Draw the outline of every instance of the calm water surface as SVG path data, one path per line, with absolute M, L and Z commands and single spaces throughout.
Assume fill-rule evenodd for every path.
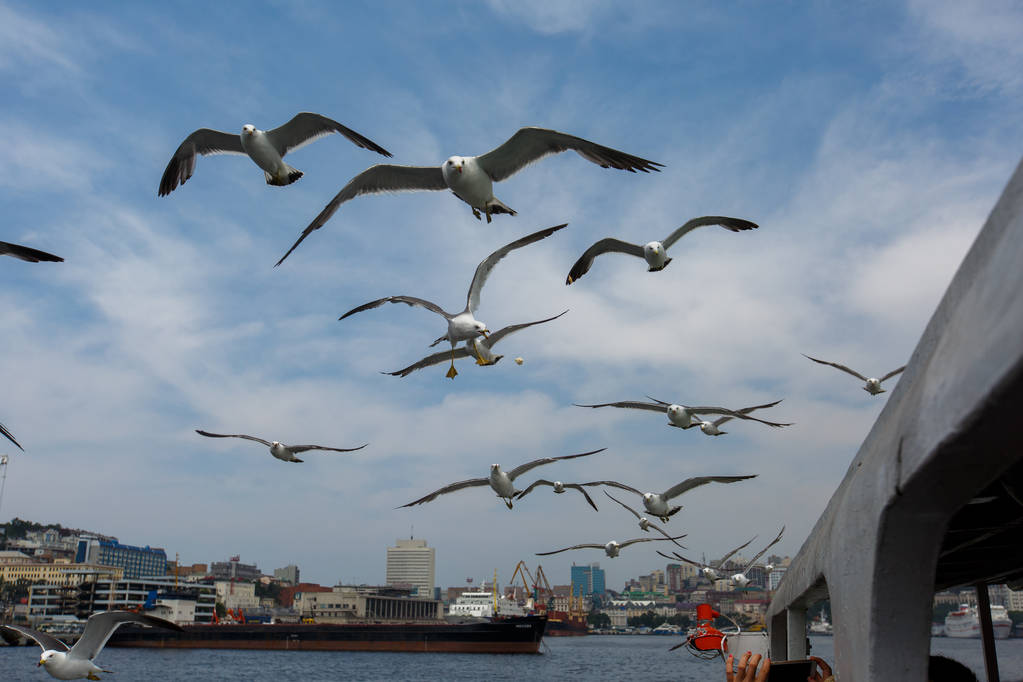
M 645 679 L 709 682 L 724 681 L 722 660 L 702 661 L 681 650 L 669 653 L 668 648 L 681 640 L 676 637 L 642 636 L 591 636 L 570 638 L 546 638 L 541 656 L 515 655 L 441 654 L 349 652 L 300 652 L 124 649 L 110 648 L 101 652 L 97 663 L 117 673 L 104 678 L 113 682 L 141 680 L 382 680 L 524 680 L 537 679 L 626 680 Z M 7 682 L 53 680 L 45 671 L 36 668 L 38 647 L 0 647 L 0 680 Z M 980 640 L 932 639 L 932 652 L 947 655 L 971 666 L 983 681 L 983 657 Z M 1023 639 L 997 641 L 1000 670 L 1003 682 L 1023 681 Z M 829 661 L 833 660 L 832 638 L 815 636 L 810 640 L 813 653 Z

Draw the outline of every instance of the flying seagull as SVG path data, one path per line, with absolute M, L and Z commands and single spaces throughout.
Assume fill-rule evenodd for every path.
M 739 551 L 749 545 L 758 536 L 755 536 L 751 539 L 727 553 L 719 559 L 708 563 L 704 563 L 691 560 L 684 557 L 675 552 L 670 555 L 665 554 L 658 551 L 658 554 L 670 560 L 679 560 L 694 566 L 698 568 L 703 575 L 709 580 L 714 581 L 720 576 L 719 572 L 730 558 Z
M 750 581 L 747 575 L 748 571 L 753 567 L 758 559 L 766 553 L 768 549 L 780 541 L 786 527 L 783 525 L 779 533 L 774 540 L 773 540 L 750 560 L 741 571 L 730 576 L 730 580 L 742 588 L 746 587 Z
M 410 503 L 403 505 L 399 508 L 408 507 L 432 501 L 441 495 L 466 488 L 489 485 L 499 497 L 504 499 L 506 506 L 511 510 L 513 498 L 521 491 L 514 488 L 514 480 L 519 476 L 534 468 L 561 460 L 571 459 L 596 454 L 605 450 L 605 447 L 597 450 L 578 454 L 555 457 L 541 458 L 521 465 L 508 472 L 502 471 L 500 464 L 495 463 L 491 465 L 488 478 L 480 478 L 470 479 L 450 484 Z
M 480 335 L 486 337 L 489 333 L 484 323 L 475 319 L 474 314 L 479 307 L 481 291 L 489 275 L 498 262 L 511 251 L 544 239 L 567 225 L 567 223 L 541 230 L 510 243 L 492 253 L 479 263 L 469 287 L 465 309 L 458 313 L 449 313 L 430 301 L 410 296 L 395 296 L 378 299 L 357 307 L 343 314 L 338 320 L 342 320 L 359 312 L 375 308 L 387 303 L 404 303 L 410 306 L 422 307 L 444 317 L 448 323 L 448 330 L 446 335 L 436 340 L 432 345 L 436 345 L 447 338 L 451 346 L 451 365 L 446 377 L 453 379 L 457 374 L 454 364 L 456 345 L 462 341 L 468 341 Z
M 0 241 L 0 255 L 7 255 L 28 262 L 38 262 L 42 261 L 53 262 L 64 262 L 63 258 L 43 251 L 20 245 Z
M 692 477 L 681 482 L 661 493 L 643 493 L 639 490 L 630 486 L 613 481 L 602 481 L 601 484 L 622 489 L 641 496 L 646 510 L 650 514 L 659 518 L 662 522 L 667 523 L 670 517 L 677 513 L 683 507 L 679 506 L 670 507 L 668 503 L 671 499 L 680 495 L 694 488 L 711 482 L 724 483 L 731 483 L 756 477 L 756 475 L 745 475 L 741 476 L 712 476 Z
M 565 314 L 567 310 L 556 316 L 533 322 L 507 326 L 482 339 L 478 337 L 467 340 L 463 346 L 456 349 L 450 354 L 455 358 L 471 357 L 475 359 L 477 365 L 482 366 L 494 365 L 505 356 L 492 353 L 493 347 L 502 339 L 508 335 L 531 326 L 551 321 Z M 449 358 L 449 352 L 443 351 L 426 357 L 411 365 L 400 370 L 383 373 L 395 376 L 404 377 L 419 369 L 442 363 Z M 516 362 L 522 364 L 521 359 L 517 357 Z
M 813 361 L 820 364 L 829 365 L 848 373 L 864 381 L 866 385 L 862 388 L 873 396 L 887 391 L 881 388 L 881 383 L 886 380 L 900 373 L 905 369 L 905 365 L 889 372 L 879 379 L 866 377 L 848 367 L 835 362 L 831 362 L 814 358 L 804 354 L 804 356 Z
M 647 410 L 666 414 L 669 421 L 667 425 L 683 429 L 698 426 L 706 435 L 720 435 L 727 432 L 720 431 L 717 427 L 731 419 L 737 418 L 755 421 L 774 427 L 790 426 L 790 423 L 776 423 L 749 416 L 750 412 L 775 406 L 781 402 L 780 400 L 770 403 L 733 410 L 728 408 L 709 406 L 689 406 L 671 403 L 647 396 L 653 402 L 627 401 L 599 404 L 573 404 L 576 406 L 593 408 L 612 407 Z M 699 414 L 716 414 L 725 416 L 713 422 L 702 419 Z
M 297 180 L 304 174 L 283 161 L 285 155 L 323 136 L 336 132 L 340 133 L 357 146 L 391 157 L 391 153 L 365 137 L 335 121 L 315 113 L 302 112 L 280 127 L 267 131 L 258 130 L 253 124 L 245 124 L 240 135 L 204 128 L 194 131 L 179 146 L 163 174 L 158 191 L 159 196 L 169 195 L 179 184 L 183 184 L 193 175 L 197 155 L 230 154 L 247 154 L 264 172 L 267 185 L 286 186 Z
M 16 625 L 6 625 L 0 626 L 34 640 L 43 650 L 37 666 L 43 666 L 52 677 L 63 680 L 82 679 L 99 680 L 97 673 L 112 671 L 98 667 L 92 661 L 101 651 L 115 630 L 122 624 L 131 622 L 174 630 L 183 631 L 181 627 L 173 622 L 145 614 L 126 611 L 108 611 L 90 615 L 80 639 L 70 648 L 63 642 L 48 634 Z
M 361 195 L 388 192 L 449 189 L 471 207 L 473 215 L 479 220 L 484 213 L 489 224 L 492 214 L 504 213 L 515 215 L 515 211 L 493 196 L 493 183 L 506 179 L 530 164 L 552 154 L 573 150 L 586 159 L 602 167 L 630 171 L 658 171 L 659 164 L 558 131 L 533 127 L 524 127 L 496 149 L 479 156 L 452 156 L 440 166 L 417 167 L 388 164 L 374 165 L 351 179 L 313 220 L 284 256 L 278 261 L 277 266 L 313 231 L 323 226 L 344 203 Z
M 255 441 L 269 447 L 271 455 L 283 461 L 300 463 L 305 460 L 297 458 L 294 454 L 314 450 L 320 450 L 338 452 L 352 452 L 366 447 L 368 443 L 358 447 L 345 449 L 328 447 L 317 445 L 286 445 L 276 441 L 270 442 L 257 437 L 241 434 L 218 434 L 196 429 L 197 433 L 203 436 L 215 438 L 240 438 Z
M 548 552 L 539 552 L 535 554 L 538 556 L 545 556 L 571 550 L 591 548 L 604 550 L 609 558 L 614 558 L 619 556 L 621 549 L 640 542 L 672 540 L 673 541 L 685 537 L 685 534 L 680 536 L 661 538 L 641 538 L 631 539 L 620 543 L 614 540 L 612 540 L 604 544 L 590 543 L 576 545 Z
M 24 452 L 24 449 L 18 442 L 13 435 L 7 428 L 0 424 L 0 435 L 2 435 L 8 439 L 20 449 Z
M 734 232 L 756 229 L 759 225 L 746 220 L 722 216 L 705 216 L 690 220 L 673 232 L 661 242 L 651 241 L 644 245 L 634 244 L 610 237 L 598 241 L 587 249 L 572 267 L 566 279 L 566 285 L 570 285 L 588 272 L 597 256 L 606 253 L 622 253 L 644 258 L 649 266 L 648 272 L 662 271 L 673 259 L 667 257 L 667 249 L 687 233 L 701 226 L 717 225 Z
M 634 515 L 638 520 L 638 525 L 643 531 L 648 532 L 650 528 L 653 528 L 666 538 L 670 539 L 680 548 L 685 549 L 685 547 L 679 543 L 671 536 L 659 526 L 648 520 L 647 517 L 641 515 L 630 506 L 619 500 L 605 491 L 606 496 L 616 502 Z
M 520 499 L 529 493 L 536 487 L 541 485 L 550 486 L 555 494 L 562 494 L 568 489 L 575 489 L 579 491 L 594 510 L 599 511 L 599 510 L 584 488 L 584 486 L 590 486 L 601 484 L 597 482 L 589 483 L 565 483 L 561 481 L 551 481 L 543 479 L 539 479 L 533 483 L 524 490 L 517 493 L 515 499 Z

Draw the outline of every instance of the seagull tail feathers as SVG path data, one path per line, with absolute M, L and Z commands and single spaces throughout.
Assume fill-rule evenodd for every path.
M 503 213 L 508 214 L 513 216 L 517 215 L 517 212 L 496 198 L 494 198 L 487 203 L 486 207 L 488 215 L 493 215 Z
M 265 171 L 266 184 L 278 186 L 285 186 L 293 183 L 303 176 L 303 172 L 296 169 L 288 164 L 284 164 L 285 168 L 284 172 L 281 176 L 277 176 Z

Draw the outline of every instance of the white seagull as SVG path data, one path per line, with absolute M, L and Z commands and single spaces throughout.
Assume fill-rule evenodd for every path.
M 749 416 L 750 412 L 775 406 L 782 401 L 780 400 L 770 403 L 733 410 L 728 408 L 709 406 L 689 406 L 671 403 L 647 396 L 653 402 L 625 401 L 601 404 L 574 404 L 575 406 L 592 408 L 611 407 L 647 410 L 667 414 L 669 426 L 685 429 L 697 426 L 707 435 L 719 435 L 726 433 L 717 429 L 720 425 L 734 418 L 756 421 L 774 427 L 782 427 L 792 425 L 788 423 L 776 423 Z M 702 419 L 699 414 L 716 414 L 725 416 L 713 422 Z
M 538 556 L 544 556 L 556 554 L 565 551 L 590 548 L 595 549 L 603 549 L 609 558 L 614 558 L 619 556 L 621 549 L 636 543 L 654 541 L 676 540 L 686 536 L 682 535 L 680 536 L 661 538 L 641 538 L 631 539 L 620 543 L 614 540 L 612 540 L 604 544 L 590 543 L 580 544 L 548 552 L 539 552 L 535 554 Z
M 804 356 L 819 364 L 829 365 L 848 373 L 866 382 L 863 389 L 872 395 L 877 395 L 887 391 L 880 386 L 882 382 L 900 373 L 905 369 L 905 365 L 889 372 L 879 379 L 866 377 L 848 367 L 835 362 L 831 362 L 814 358 L 804 354 Z
M 20 449 L 24 452 L 24 449 L 18 442 L 13 435 L 7 428 L 0 424 L 0 435 L 2 435 L 8 439 Z
M 568 489 L 573 489 L 577 490 L 582 494 L 593 509 L 599 511 L 592 499 L 585 490 L 584 486 L 590 486 L 601 485 L 603 482 L 577 483 L 565 483 L 561 481 L 551 481 L 543 479 L 539 479 L 523 490 L 517 493 L 515 499 L 520 499 L 531 492 L 536 487 L 542 485 L 552 487 L 554 494 L 562 494 Z
M 410 306 L 419 306 L 444 317 L 448 323 L 448 330 L 446 335 L 436 340 L 432 345 L 447 339 L 451 346 L 451 365 L 446 377 L 453 379 L 457 374 L 454 364 L 456 345 L 462 341 L 468 341 L 480 335 L 487 336 L 489 332 L 484 323 L 475 319 L 474 314 L 479 307 L 481 291 L 489 275 L 498 262 L 511 251 L 544 239 L 567 225 L 567 223 L 541 230 L 508 244 L 492 253 L 479 263 L 469 288 L 465 309 L 458 313 L 449 313 L 430 301 L 410 296 L 394 296 L 378 299 L 357 307 L 343 314 L 338 320 L 342 320 L 359 312 L 375 308 L 387 303 L 404 303 Z
M 619 500 L 604 490 L 606 496 L 616 502 L 634 515 L 638 520 L 638 525 L 643 531 L 648 532 L 650 528 L 653 528 L 666 538 L 670 539 L 680 548 L 685 549 L 685 547 L 679 543 L 671 536 L 659 526 L 650 521 L 647 517 L 641 515 L 630 506 Z
M 64 262 L 63 258 L 43 251 L 20 245 L 0 241 L 0 255 L 7 255 L 28 262 L 39 262 L 43 261 L 52 262 Z
M 374 165 L 351 179 L 313 220 L 284 256 L 278 261 L 277 266 L 313 231 L 323 226 L 344 203 L 361 195 L 387 192 L 450 189 L 459 199 L 470 205 L 474 216 L 479 220 L 484 213 L 489 224 L 492 214 L 503 213 L 515 215 L 515 211 L 493 196 L 493 183 L 506 179 L 530 164 L 552 154 L 573 150 L 584 158 L 605 168 L 648 172 L 662 165 L 561 132 L 526 126 L 518 131 L 502 145 L 481 156 L 451 156 L 443 165 L 422 167 L 387 164 Z
M 747 576 L 748 571 L 753 567 L 758 559 L 766 553 L 768 549 L 780 541 L 786 527 L 783 525 L 779 533 L 774 540 L 773 540 L 750 560 L 741 571 L 730 576 L 730 581 L 742 588 L 746 587 L 749 584 L 750 580 Z
M 461 481 L 443 487 L 425 496 L 398 508 L 408 507 L 432 501 L 441 495 L 466 488 L 489 485 L 499 497 L 504 499 L 506 505 L 510 510 L 513 506 L 512 501 L 519 492 L 514 486 L 514 481 L 517 477 L 534 468 L 557 461 L 593 455 L 606 450 L 602 448 L 597 450 L 583 453 L 556 457 L 541 458 L 521 465 L 508 472 L 502 471 L 500 464 L 495 463 L 491 465 L 489 477 L 485 478 L 478 478 Z
M 285 155 L 323 136 L 336 132 L 340 133 L 357 146 L 390 157 L 391 153 L 365 137 L 333 120 L 315 113 L 302 112 L 280 127 L 267 131 L 258 130 L 253 124 L 245 124 L 240 135 L 204 128 L 194 131 L 179 146 L 163 174 L 158 191 L 159 196 L 167 196 L 180 184 L 184 184 L 193 174 L 197 155 L 230 154 L 246 154 L 264 171 L 267 184 L 279 186 L 290 185 L 304 174 L 283 161 Z
M 84 679 L 99 680 L 97 673 L 103 672 L 108 673 L 112 671 L 98 667 L 92 661 L 101 651 L 115 630 L 122 624 L 131 622 L 181 631 L 182 627 L 172 622 L 145 614 L 126 611 L 106 611 L 90 616 L 80 639 L 70 648 L 63 642 L 48 634 L 15 625 L 6 625 L 0 626 L 34 640 L 43 650 L 37 666 L 43 666 L 52 677 L 63 680 Z
M 498 342 L 508 335 L 531 326 L 551 321 L 565 314 L 567 310 L 556 316 L 533 322 L 507 326 L 483 338 L 477 337 L 466 341 L 464 346 L 457 348 L 450 354 L 446 351 L 439 352 L 426 357 L 408 367 L 392 372 L 382 372 L 389 375 L 404 377 L 417 370 L 444 362 L 451 356 L 457 358 L 471 357 L 475 359 L 477 365 L 482 366 L 494 365 L 505 356 L 492 353 L 492 349 Z M 521 365 L 521 358 L 517 358 L 516 362 Z
M 728 560 L 736 553 L 750 544 L 758 536 L 755 536 L 738 547 L 732 550 L 719 559 L 708 564 L 691 560 L 684 557 L 673 551 L 671 556 L 657 551 L 662 556 L 669 559 L 679 560 L 698 568 L 703 576 L 712 581 L 720 577 L 719 571 L 723 568 Z
M 300 463 L 305 460 L 297 458 L 294 454 L 314 450 L 319 450 L 337 452 L 352 452 L 366 447 L 369 443 L 353 448 L 335 448 L 316 445 L 286 445 L 276 441 L 267 441 L 257 437 L 243 434 L 218 434 L 196 429 L 197 434 L 213 438 L 240 438 L 255 441 L 269 447 L 271 455 L 282 461 Z
M 648 271 L 653 272 L 662 270 L 673 260 L 667 256 L 667 250 L 684 235 L 700 226 L 717 225 L 734 232 L 759 228 L 757 224 L 746 220 L 722 216 L 705 216 L 690 220 L 673 232 L 661 242 L 652 241 L 642 245 L 634 244 L 610 237 L 598 241 L 587 249 L 572 267 L 566 279 L 566 285 L 570 285 L 589 271 L 595 258 L 603 253 L 622 253 L 644 258 L 649 266 Z
M 661 493 L 643 493 L 639 490 L 630 486 L 613 481 L 601 481 L 600 484 L 619 488 L 641 496 L 646 510 L 650 514 L 659 518 L 662 522 L 667 523 L 670 517 L 677 513 L 683 506 L 669 506 L 670 500 L 694 488 L 711 482 L 724 483 L 731 483 L 756 477 L 756 475 L 743 475 L 741 476 L 712 476 L 692 477 L 681 482 Z

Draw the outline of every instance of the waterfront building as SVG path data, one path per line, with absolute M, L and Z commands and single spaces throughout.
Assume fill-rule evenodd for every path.
M 337 623 L 371 621 L 427 621 L 440 620 L 443 616 L 442 601 L 415 597 L 410 590 L 390 587 L 336 586 L 326 592 L 304 592 L 295 594 L 294 607 L 304 621 L 309 620 L 319 623 Z
M 599 563 L 596 562 L 588 565 L 580 566 L 573 564 L 571 568 L 571 594 L 576 597 L 597 594 L 602 594 L 606 591 L 605 576 L 604 570 L 599 568 Z
M 194 622 L 212 622 L 216 596 L 215 585 L 208 583 L 197 583 L 184 586 L 176 585 L 172 577 L 163 576 L 128 579 L 115 579 L 99 578 L 82 582 L 75 586 L 50 584 L 31 586 L 29 594 L 28 619 L 34 625 L 58 615 L 71 615 L 83 619 L 95 613 L 109 610 L 134 609 L 159 602 L 161 595 L 169 599 L 189 597 L 195 599 Z
M 21 551 L 13 550 L 2 550 L 0 553 L 0 566 L 12 564 L 22 564 L 33 563 L 35 560 L 30 556 Z
M 258 579 L 261 574 L 256 564 L 245 564 L 240 562 L 240 554 L 229 558 L 227 562 L 213 562 L 210 567 L 210 575 L 216 580 L 235 580 L 252 581 Z
M 787 566 L 775 566 L 769 575 L 769 589 L 772 591 L 777 590 L 780 583 L 787 570 Z
M 291 564 L 282 568 L 274 569 L 273 575 L 276 580 L 283 583 L 287 583 L 293 585 L 297 585 L 300 581 L 300 571 L 298 565 Z
M 435 578 L 435 549 L 427 546 L 427 540 L 411 538 L 407 540 L 400 539 L 396 540 L 396 546 L 387 548 L 386 559 L 386 583 L 390 586 L 411 586 L 416 594 L 431 598 L 434 594 Z
M 254 610 L 260 607 L 260 599 L 255 594 L 255 586 L 253 582 L 226 580 L 215 580 L 214 583 L 217 600 L 228 609 Z
M 59 559 L 54 562 L 38 562 L 28 557 L 28 562 L 6 563 L 0 564 L 0 581 L 14 583 L 30 584 L 41 583 L 62 586 L 76 586 L 85 580 L 98 575 L 107 578 L 119 579 L 123 577 L 123 568 L 85 563 L 74 563 L 64 559 Z
M 84 537 L 79 539 L 75 559 L 76 563 L 86 563 L 121 567 L 125 578 L 138 578 L 144 576 L 163 576 L 167 574 L 167 563 L 166 552 L 161 548 L 140 547 L 129 545 L 122 545 L 118 541 Z

